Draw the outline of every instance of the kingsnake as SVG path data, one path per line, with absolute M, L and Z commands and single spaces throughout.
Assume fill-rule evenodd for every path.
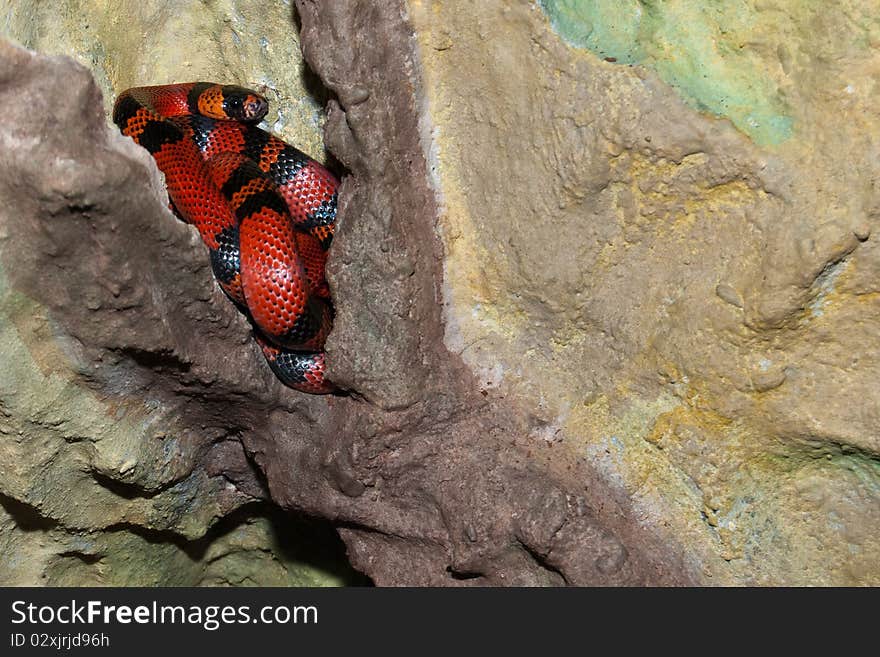
M 130 88 L 117 97 L 112 118 L 124 134 L 149 151 L 164 175 L 172 210 L 184 221 L 195 226 L 209 250 L 212 268 L 221 288 L 251 321 L 256 339 L 274 373 L 289 387 L 318 395 L 334 391 L 334 385 L 325 379 L 324 341 L 332 325 L 333 309 L 324 273 L 326 255 L 334 233 L 338 180 L 324 167 L 295 148 L 255 126 L 269 110 L 267 100 L 255 92 L 241 87 L 204 82 Z

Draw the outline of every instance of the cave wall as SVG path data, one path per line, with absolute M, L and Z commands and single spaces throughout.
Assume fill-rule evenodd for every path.
M 525 405 L 534 419 L 533 436 L 556 444 L 559 460 L 586 457 L 629 496 L 646 525 L 665 527 L 699 557 L 708 581 L 766 583 L 876 583 L 878 544 L 878 352 L 880 255 L 872 236 L 880 211 L 878 180 L 880 117 L 872 100 L 880 64 L 878 2 L 851 2 L 819 9 L 796 2 L 729 3 L 551 2 L 417 2 L 409 2 L 425 79 L 423 130 L 441 211 L 437 229 L 444 243 L 445 344 L 463 357 L 483 386 Z
M 116 93 L 128 86 L 185 79 L 221 79 L 260 86 L 272 101 L 271 128 L 323 160 L 320 103 L 307 89 L 317 84 L 304 70 L 290 4 L 171 2 L 78 2 L 38 3 L 2 2 L 0 31 L 20 44 L 58 57 L 37 57 L 6 43 L 2 51 L 2 106 L 9 112 L 3 122 L 2 297 L 2 440 L 0 444 L 0 541 L 7 547 L 0 562 L 0 582 L 5 584 L 192 585 L 223 582 L 261 585 L 326 584 L 361 581 L 346 565 L 343 547 L 332 533 L 291 517 L 281 520 L 269 501 L 265 481 L 242 446 L 236 422 L 209 414 L 194 424 L 184 419 L 186 407 L 199 401 L 154 383 L 170 374 L 186 389 L 191 378 L 211 384 L 248 365 L 257 372 L 257 386 L 273 382 L 256 364 L 262 357 L 250 347 L 246 325 L 216 292 L 198 237 L 167 215 L 162 180 L 149 156 L 120 138 L 108 118 Z M 201 371 L 192 354 L 211 348 L 213 326 L 226 331 L 232 324 L 238 331 L 232 353 L 216 346 L 208 370 Z M 205 317 L 202 329 L 172 318 Z M 172 255 L 181 248 L 190 255 L 182 260 Z
M 245 544 L 283 564 L 266 520 L 247 511 L 268 503 L 335 524 L 353 565 L 379 584 L 876 584 L 878 558 L 877 333 L 877 112 L 870 101 L 878 68 L 876 2 L 865 0 L 819 13 L 785 1 L 749 3 L 734 17 L 693 2 L 623 3 L 610 15 L 593 2 L 301 1 L 256 11 L 250 2 L 191 3 L 192 21 L 169 12 L 170 3 L 142 3 L 127 14 L 136 26 L 161 18 L 156 30 L 117 28 L 122 2 L 63 3 L 52 28 L 46 12 L 19 1 L 7 9 L 6 33 L 32 48 L 73 55 L 86 67 L 4 46 L 2 156 L 3 358 L 16 373 L 0 396 L 4 415 L 1 540 L 14 547 L 5 572 L 17 582 L 106 582 L 248 582 L 248 574 L 205 573 L 202 557 L 233 525 L 254 529 Z M 346 171 L 328 275 L 339 315 L 327 347 L 331 374 L 351 395 L 316 399 L 287 390 L 269 375 L 244 323 L 216 289 L 199 239 L 166 211 L 159 178 L 149 157 L 106 125 L 111 94 L 133 84 L 205 77 L 268 86 L 282 110 L 270 126 L 313 155 L 320 155 L 318 108 L 327 103 L 324 143 Z M 339 570 L 283 567 L 272 576 L 291 584 Z M 117 562 L 123 542 L 139 558 L 143 580 L 131 579 Z

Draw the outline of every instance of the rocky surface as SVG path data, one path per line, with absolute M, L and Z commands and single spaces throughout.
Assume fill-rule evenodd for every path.
M 4 42 L 0 56 L 0 106 L 8 113 L 0 131 L 3 205 L 0 256 L 2 264 L 2 353 L 6 374 L 1 384 L 0 498 L 6 549 L 0 572 L 3 583 L 193 584 L 222 578 L 271 584 L 295 581 L 338 583 L 345 574 L 307 564 L 271 547 L 302 533 L 287 528 L 269 542 L 266 483 L 242 445 L 239 418 L 229 414 L 230 399 L 247 397 L 256 389 L 263 401 L 250 409 L 248 415 L 266 414 L 274 396 L 286 392 L 269 373 L 249 338 L 247 325 L 214 286 L 199 236 L 167 214 L 161 182 L 151 158 L 107 124 L 100 93 L 87 70 L 65 58 L 36 56 Z M 225 550 L 236 551 L 216 528 L 218 521 L 237 513 L 238 523 L 225 522 L 239 544 L 260 543 L 277 570 L 266 568 L 257 552 L 234 572 L 210 573 Z M 226 392 L 212 401 L 202 398 L 213 386 Z M 238 513 L 246 505 L 254 514 Z
M 30 0 L 0 0 L 0 33 L 37 52 L 70 56 L 89 69 L 102 93 L 108 115 L 117 92 L 133 86 L 202 80 L 219 80 L 260 89 L 270 100 L 267 128 L 321 161 L 324 153 L 321 134 L 325 98 L 323 88 L 305 66 L 301 57 L 295 24 L 296 16 L 290 0 L 221 0 L 209 2 L 191 0 L 59 0 L 49 3 Z
M 876 2 L 851 2 L 816 12 L 792 1 L 742 3 L 737 13 L 696 2 L 638 3 L 542 2 L 552 22 L 537 7 L 499 2 L 410 2 L 427 94 L 423 123 L 441 210 L 439 229 L 444 242 L 446 342 L 495 393 L 525 405 L 536 422 L 533 437 L 554 441 L 558 460 L 585 456 L 632 501 L 638 517 L 678 538 L 701 565 L 702 581 L 721 583 L 878 583 L 880 488 L 877 433 L 880 390 L 874 383 L 880 364 L 880 259 L 873 235 L 880 205 L 876 176 L 880 159 L 880 115 L 870 98 L 880 64 Z M 747 116 L 767 114 L 771 107 L 791 123 L 791 134 L 737 128 Z M 726 111 L 734 124 L 691 109 L 694 105 Z M 766 71 L 748 93 L 741 83 L 754 70 Z M 860 34 L 860 40 L 830 38 L 831 34 Z M 596 52 L 570 47 L 561 36 Z
M 756 52 L 780 57 L 779 79 L 792 134 L 767 140 L 732 123 L 694 109 L 696 91 L 663 76 L 661 49 L 647 47 L 657 29 L 632 34 L 642 67 L 607 61 L 592 51 L 603 35 L 602 15 L 587 15 L 593 30 L 582 43 L 571 37 L 573 3 L 437 2 L 297 1 L 303 55 L 327 91 L 296 69 L 305 86 L 278 92 L 312 109 L 329 97 L 325 143 L 345 169 L 339 220 L 328 273 L 339 315 L 327 349 L 331 374 L 351 395 L 319 398 L 288 391 L 272 377 L 248 336 L 248 326 L 218 292 L 196 233 L 169 215 L 151 158 L 107 125 L 108 92 L 145 81 L 154 64 L 170 79 L 209 77 L 252 83 L 285 66 L 261 58 L 259 19 L 245 2 L 215 3 L 211 20 L 185 21 L 162 13 L 160 1 L 132 11 L 134 22 L 166 16 L 154 39 L 127 46 L 123 35 L 98 39 L 104 51 L 88 62 L 82 30 L 63 26 L 72 9 L 62 2 L 60 28 L 26 31 L 47 15 L 20 2 L 6 28 L 31 47 L 75 52 L 97 78 L 65 59 L 40 57 L 6 45 L 0 55 L 0 162 L 3 361 L 15 373 L 1 385 L 0 539 L 7 548 L 0 576 L 15 583 L 289 583 L 339 580 L 344 571 L 280 547 L 278 533 L 317 534 L 266 504 L 329 521 L 339 529 L 352 564 L 379 584 L 875 584 L 878 559 L 877 389 L 878 257 L 871 231 L 877 215 L 877 113 L 869 98 L 879 59 L 868 28 L 865 47 L 831 58 L 809 52 L 817 32 L 845 29 L 832 12 L 802 27 L 781 50 L 756 37 Z M 279 1 L 264 16 L 291 29 L 290 7 Z M 171 39 L 194 47 L 182 60 L 160 47 Z M 115 35 L 112 16 L 91 24 Z M 759 6 L 784 14 L 791 2 Z

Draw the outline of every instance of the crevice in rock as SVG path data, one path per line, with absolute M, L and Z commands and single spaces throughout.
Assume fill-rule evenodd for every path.
M 826 436 L 795 434 L 788 435 L 782 434 L 785 441 L 778 449 L 782 458 L 790 458 L 796 464 L 825 459 L 851 458 L 876 471 L 880 481 L 880 453 L 855 445 L 843 442 L 838 439 Z
M 272 529 L 282 548 L 282 553 L 293 559 L 308 561 L 343 578 L 348 585 L 359 586 L 372 586 L 373 583 L 369 576 L 356 570 L 349 565 L 345 550 L 345 546 L 334 526 L 324 519 L 312 517 L 302 517 L 291 523 L 291 515 L 273 507 L 274 511 L 269 513 Z M 295 541 L 288 538 L 293 530 L 297 532 Z
M 281 555 L 293 560 L 310 564 L 343 579 L 349 585 L 371 585 L 370 579 L 348 566 L 345 557 L 344 546 L 332 525 L 322 519 L 293 514 L 279 509 L 274 505 L 263 502 L 254 502 L 243 506 L 217 520 L 203 536 L 192 541 L 172 531 L 148 528 L 129 522 L 117 523 L 106 528 L 106 532 L 124 532 L 136 535 L 150 543 L 166 543 L 174 545 L 184 552 L 194 561 L 203 561 L 212 545 L 241 526 L 257 518 L 265 518 L 269 521 L 272 532 Z
M 534 561 L 539 567 L 551 574 L 560 578 L 565 585 L 571 585 L 563 572 L 555 566 L 549 562 L 547 557 L 541 554 L 521 539 L 516 539 L 519 545 Z
M 65 551 L 58 554 L 57 557 L 74 559 L 88 565 L 93 565 L 100 562 L 105 556 L 101 554 L 91 554 L 78 551 Z
M 169 350 L 150 351 L 133 347 L 122 347 L 114 351 L 121 356 L 129 359 L 139 366 L 148 370 L 161 373 L 165 371 L 179 373 L 185 373 L 189 372 L 191 368 L 191 364 L 180 359 L 178 355 Z
M 31 505 L 4 494 L 0 492 L 0 505 L 14 520 L 17 527 L 25 532 L 44 531 L 52 529 L 60 525 L 57 521 L 42 515 L 37 508 Z
M 263 500 L 270 500 L 271 496 L 269 488 L 269 483 L 263 471 L 255 460 L 253 455 L 249 453 L 241 441 L 240 437 L 236 437 L 235 442 L 240 446 L 246 462 L 249 468 L 249 472 L 252 476 L 263 496 Z M 221 471 L 221 474 L 229 481 L 239 486 L 239 483 L 230 477 L 229 474 Z
M 91 474 L 96 483 L 110 492 L 119 497 L 126 500 L 145 499 L 151 499 L 179 483 L 179 480 L 165 482 L 160 486 L 154 489 L 147 489 L 137 484 L 116 479 L 92 468 Z
M 463 571 L 454 569 L 451 565 L 446 567 L 446 571 L 453 580 L 475 582 L 475 580 L 481 580 L 486 576 L 482 573 L 474 571 Z

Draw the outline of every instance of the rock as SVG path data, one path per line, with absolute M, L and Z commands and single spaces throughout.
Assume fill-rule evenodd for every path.
M 105 109 L 109 115 L 116 93 L 133 86 L 207 80 L 260 88 L 270 100 L 270 112 L 266 118 L 267 128 L 317 159 L 324 160 L 321 128 L 324 98 L 321 86 L 303 64 L 295 28 L 295 13 L 290 0 L 267 3 L 260 0 L 236 0 L 232 2 L 208 3 L 197 0 L 115 0 L 112 10 L 99 4 L 60 0 L 50 6 L 28 0 L 12 2 L 6 11 L 0 34 L 38 52 L 71 56 L 90 70 L 103 94 Z
M 100 93 L 88 71 L 66 58 L 38 56 L 4 42 L 0 47 L 0 105 L 9 118 L 0 129 L 3 209 L 0 213 L 0 318 L 0 338 L 6 375 L 1 386 L 0 497 L 7 554 L 0 580 L 7 584 L 197 584 L 210 566 L 190 557 L 186 546 L 205 539 L 217 520 L 268 498 L 262 477 L 242 448 L 239 421 L 248 426 L 250 419 L 228 415 L 230 398 L 203 405 L 199 396 L 216 385 L 234 397 L 257 392 L 264 417 L 284 388 L 268 373 L 242 319 L 214 287 L 205 250 L 196 233 L 169 215 L 160 178 L 150 156 L 107 124 Z M 311 581 L 339 581 L 307 565 L 277 556 L 277 569 Z M 255 572 L 248 576 L 266 584 L 275 582 Z M 258 527 L 261 511 L 249 526 Z
M 438 234 L 442 237 L 446 344 L 462 358 L 484 387 L 529 409 L 543 437 L 553 430 L 557 460 L 585 455 L 633 504 L 632 512 L 648 526 L 682 544 L 703 571 L 701 581 L 718 583 L 875 584 L 880 551 L 877 478 L 880 347 L 880 254 L 867 228 L 880 200 L 876 179 L 880 115 L 870 99 L 875 49 L 828 35 L 864 30 L 878 34 L 869 3 L 849 1 L 831 11 L 816 11 L 787 0 L 745 4 L 738 12 L 685 0 L 639 12 L 636 0 L 612 5 L 543 1 L 539 4 L 408 1 L 418 47 L 424 149 L 439 203 Z M 803 479 L 827 493 L 821 506 L 808 505 L 796 490 Z M 723 529 L 715 528 L 702 510 L 708 497 Z
M 562 3 L 297 1 L 302 46 L 317 104 L 329 97 L 325 142 L 344 169 L 338 228 L 327 271 L 338 313 L 327 351 L 331 376 L 351 394 L 320 399 L 292 392 L 273 379 L 249 339 L 247 325 L 215 288 L 199 239 L 165 210 L 161 182 L 149 157 L 107 127 L 100 95 L 84 68 L 6 47 L 3 52 L 0 184 L 7 202 L 1 214 L 3 353 L 22 384 L 0 389 L 2 445 L 0 538 L 13 552 L 18 582 L 179 581 L 238 584 L 256 581 L 245 557 L 269 542 L 267 503 L 336 524 L 352 564 L 379 585 L 876 584 L 878 568 L 877 388 L 878 257 L 869 224 L 876 213 L 877 109 L 870 103 L 870 53 L 840 38 L 865 12 L 801 10 L 785 0 L 774 3 L 796 32 L 756 31 L 754 57 L 701 51 L 699 42 L 683 42 L 668 15 L 655 13 L 653 28 L 609 46 L 607 15 L 560 15 Z M 243 53 L 229 74 L 246 84 L 274 64 L 252 49 L 257 20 L 242 1 L 244 47 L 216 20 L 167 24 L 154 38 L 197 44 L 203 53 Z M 672 56 L 714 67 L 725 96 L 755 103 L 761 115 L 792 119 L 787 125 L 751 126 L 741 106 L 728 112 L 667 62 Z M 158 57 L 155 42 L 134 48 L 104 38 L 106 53 L 89 65 L 108 90 L 152 80 L 112 67 L 113 57 Z M 220 564 L 214 572 L 181 559 L 178 542 L 196 542 Z M 722 19 L 684 0 L 673 8 L 710 34 Z M 279 583 L 314 582 L 269 558 L 259 570 Z M 62 2 L 59 49 L 83 55 Z M 772 71 L 771 86 L 744 90 L 739 83 L 756 65 Z M 12 22 L 22 30 L 47 14 L 19 12 Z M 137 555 L 136 577 L 118 560 L 122 553 Z M 141 536 L 169 538 L 147 550 Z M 45 44 L 34 30 L 25 43 Z

